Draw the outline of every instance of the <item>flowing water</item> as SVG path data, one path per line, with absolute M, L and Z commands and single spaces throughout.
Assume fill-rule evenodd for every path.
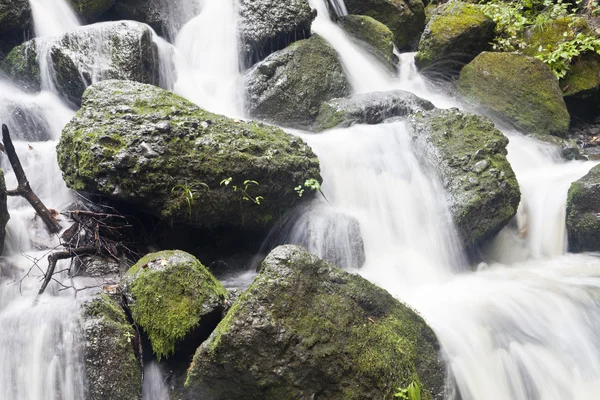
M 591 162 L 563 162 L 553 148 L 506 129 L 509 139 L 509 158 L 521 185 L 522 201 L 514 224 L 504 229 L 485 250 L 485 262 L 471 272 L 460 249 L 437 175 L 420 163 L 411 145 L 409 128 L 403 121 L 375 126 L 356 126 L 315 135 L 295 132 L 308 142 L 320 158 L 324 182 L 321 195 L 273 234 L 278 242 L 304 243 L 312 251 L 366 277 L 413 306 L 425 317 L 438 335 L 449 369 L 450 399 L 477 400 L 595 400 L 600 398 L 600 258 L 595 254 L 566 254 L 565 208 L 568 186 L 591 168 Z M 5 280 L 0 287 L 0 391 L 2 398 L 19 400 L 82 399 L 85 391 L 78 318 L 79 300 L 54 286 L 33 306 L 41 272 L 25 254 L 39 259 L 40 268 L 45 268 L 44 254 L 59 243 L 47 234 L 24 199 L 9 198 L 11 218 L 7 228 L 7 248 L 0 267 Z M 155 36 L 161 59 L 161 86 L 169 88 L 212 111 L 238 117 L 243 109 L 236 29 L 237 17 L 235 2 L 218 0 L 177 0 L 167 6 L 167 39 L 174 39 L 174 46 Z M 75 199 L 62 180 L 53 151 L 63 126 L 75 112 L 61 102 L 49 83 L 40 94 L 27 94 L 0 80 L 0 121 L 11 126 L 15 144 L 32 187 L 48 206 L 59 210 Z M 325 38 L 338 52 L 356 93 L 403 88 L 425 98 L 442 108 L 460 106 L 454 99 L 434 90 L 416 71 L 410 54 L 400 54 L 399 75 L 393 75 L 354 42 L 331 20 L 325 0 L 310 0 L 318 15 L 312 30 Z M 64 1 L 31 0 L 37 37 L 55 36 L 76 29 L 80 23 Z M 166 400 L 168 396 L 161 367 L 151 363 L 145 367 L 144 400 Z M 9 189 L 17 186 L 9 164 L 2 160 Z M 331 5 L 338 15 L 346 15 L 344 1 L 334 0 Z M 246 273 L 241 279 L 246 286 L 254 274 Z M 48 68 L 40 56 L 40 69 Z M 19 282 L 32 266 L 29 277 Z M 227 282 L 234 287 L 240 279 Z

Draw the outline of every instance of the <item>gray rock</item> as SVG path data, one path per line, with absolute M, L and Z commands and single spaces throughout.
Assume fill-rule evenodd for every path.
M 357 124 L 378 124 L 389 118 L 396 117 L 405 117 L 412 113 L 420 111 L 431 110 L 434 108 L 433 104 L 426 100 L 422 99 L 411 93 L 399 90 L 387 92 L 378 92 L 358 94 L 346 99 L 334 99 L 322 104 L 317 119 L 315 126 L 315 130 L 319 131 L 336 127 L 347 127 Z
M 388 27 L 376 20 L 368 16 L 360 15 L 348 15 L 340 18 L 339 24 L 360 46 L 364 48 L 376 59 L 384 66 L 392 72 L 395 72 L 395 66 L 397 62 L 397 58 L 394 54 L 393 34 Z
M 207 112 L 177 95 L 154 86 L 128 81 L 103 81 L 88 88 L 83 98 L 82 107 L 64 129 L 57 149 L 59 165 L 70 188 L 96 194 L 138 206 L 148 212 L 171 221 L 178 221 L 206 228 L 225 226 L 238 229 L 263 231 L 273 225 L 278 218 L 310 195 L 297 196 L 293 188 L 311 178 L 321 180 L 318 160 L 310 148 L 300 139 L 277 128 L 253 122 L 242 122 Z M 172 128 L 169 132 L 156 129 L 157 124 L 168 120 Z
M 594 251 L 600 251 L 600 166 L 596 166 L 587 174 L 582 178 L 572 184 L 568 192 L 567 205 L 567 228 L 569 244 L 569 251 L 575 252 Z
M 80 105 L 83 92 L 89 84 L 108 79 L 124 79 L 157 85 L 159 76 L 159 64 L 158 53 L 151 29 L 146 25 L 130 21 L 100 23 L 86 26 L 60 36 L 33 40 L 13 49 L 2 64 L 2 69 L 11 77 L 27 89 L 39 89 L 41 78 L 36 58 L 46 58 L 51 67 L 50 76 L 51 81 L 66 100 L 75 105 Z
M 412 128 L 412 136 L 424 161 L 430 165 L 433 170 L 437 170 L 447 191 L 451 214 L 465 248 L 470 248 L 493 236 L 512 219 L 516 213 L 520 199 L 520 189 L 514 173 L 506 157 L 508 140 L 494 125 L 491 120 L 454 109 L 418 113 L 409 120 Z
M 333 98 L 344 97 L 350 94 L 351 88 L 346 75 L 335 50 L 317 34 L 308 39 L 299 41 L 282 50 L 271 55 L 251 69 L 246 76 L 246 95 L 247 111 L 252 117 L 284 126 L 305 128 L 310 126 L 316 118 L 322 103 Z
M 312 22 L 317 14 L 311 8 L 308 0 L 287 0 L 283 1 L 269 0 L 240 0 L 239 5 L 240 18 L 238 25 L 242 58 L 246 66 L 250 66 L 276 51 L 283 49 L 292 42 L 310 37 Z
M 82 321 L 85 343 L 85 367 L 89 400 L 141 400 L 142 395 L 141 374 L 141 369 L 134 350 L 135 331 L 128 322 L 124 312 L 118 303 L 106 294 L 102 294 L 97 296 L 83 306 Z
M 398 388 L 405 388 L 413 382 L 420 386 L 423 399 L 443 399 L 445 368 L 438 358 L 439 345 L 433 332 L 420 316 L 386 292 L 357 275 L 350 274 L 319 259 L 299 246 L 287 245 L 274 249 L 265 259 L 254 282 L 238 299 L 210 337 L 199 347 L 188 370 L 186 388 L 189 398 L 243 399 L 377 399 L 392 398 Z

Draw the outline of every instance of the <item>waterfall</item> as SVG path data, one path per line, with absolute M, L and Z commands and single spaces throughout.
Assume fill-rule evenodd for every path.
M 55 0 L 51 1 L 43 0 L 29 0 L 35 27 L 36 37 L 56 36 L 76 29 L 80 24 L 77 17 L 66 0 Z

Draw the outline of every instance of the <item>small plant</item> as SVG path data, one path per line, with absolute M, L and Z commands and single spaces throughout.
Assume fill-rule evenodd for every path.
M 306 188 L 310 189 L 314 191 L 318 191 L 322 193 L 321 190 L 321 186 L 317 179 L 312 178 L 305 180 L 304 185 L 299 185 L 293 189 L 297 192 L 297 193 L 300 198 L 303 194 L 305 189 Z
M 564 77 L 569 72 L 572 59 L 587 52 L 594 52 L 600 54 L 600 39 L 579 33 L 573 40 L 562 42 L 555 47 L 549 47 L 545 49 L 540 48 L 536 57 L 548 65 L 559 79 Z
M 186 184 L 177 184 L 171 189 L 171 193 L 179 193 L 183 197 L 186 207 L 187 213 L 191 216 L 193 207 L 195 203 L 194 191 L 193 191 L 192 187 Z M 210 188 L 204 183 L 201 182 L 198 184 L 206 189 Z
M 231 186 L 234 192 L 238 192 L 238 188 L 242 196 L 242 200 L 246 201 L 250 201 L 260 206 L 262 200 L 264 200 L 264 196 L 251 196 L 248 192 L 250 187 L 259 185 L 258 181 L 250 180 L 245 180 L 242 187 L 238 187 L 236 184 Z M 234 178 L 230 177 L 229 178 L 223 179 L 220 183 L 221 186 L 229 186 Z
M 397 392 L 394 395 L 396 398 L 404 400 L 422 400 L 421 393 L 421 388 L 419 383 L 413 381 L 405 388 L 399 388 Z

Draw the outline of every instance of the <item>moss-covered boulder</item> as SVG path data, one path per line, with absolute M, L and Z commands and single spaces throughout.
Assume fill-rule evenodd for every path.
M 391 30 L 394 35 L 394 42 L 398 49 L 403 50 L 411 48 L 415 48 L 419 38 L 425 26 L 425 22 L 424 3 L 420 0 L 346 0 L 345 3 L 349 14 L 360 15 L 367 15 L 383 23 Z
M 251 69 L 246 76 L 246 105 L 249 116 L 284 126 L 305 128 L 310 126 L 316 118 L 322 103 L 333 98 L 347 97 L 352 89 L 336 52 L 327 42 L 316 34 L 309 39 L 298 41 L 284 49 L 271 55 Z
M 74 11 L 81 17 L 86 21 L 91 22 L 96 22 L 100 16 L 101 16 L 111 8 L 115 4 L 115 0 L 69 0 Z
M 411 93 L 399 90 L 387 92 L 376 92 L 360 94 L 355 95 L 349 98 L 333 99 L 322 104 L 315 126 L 315 131 L 320 131 L 336 127 L 347 127 L 357 124 L 378 124 L 389 118 L 396 117 L 403 117 L 415 112 L 434 109 L 433 104 L 426 100 L 422 99 Z
M 487 118 L 466 113 L 453 109 L 420 113 L 411 118 L 412 135 L 421 152 L 423 158 L 433 169 L 438 171 L 447 192 L 451 214 L 460 237 L 466 248 L 470 248 L 493 236 L 510 221 L 516 213 L 520 199 L 520 189 L 514 173 L 506 157 L 508 140 L 500 131 L 495 128 L 493 122 Z
M 3 255 L 6 233 L 5 229 L 10 217 L 7 206 L 7 200 L 6 185 L 4 175 L 4 171 L 0 168 L 0 255 Z
M 344 30 L 383 65 L 392 71 L 397 61 L 393 51 L 394 47 L 393 42 L 394 36 L 390 29 L 380 22 L 368 16 L 360 15 L 348 15 L 340 18 L 339 23 Z
M 287 245 L 278 247 L 266 257 L 254 282 L 238 299 L 210 337 L 199 348 L 188 371 L 186 386 L 191 398 L 244 399 L 391 399 L 398 388 L 405 388 L 413 382 L 420 387 L 422 399 L 442 399 L 445 368 L 438 358 L 439 345 L 433 332 L 420 316 L 386 292 L 357 275 L 350 274 L 319 259 L 299 246 Z
M 28 0 L 0 0 L 0 33 L 1 41 L 6 40 L 5 35 L 11 35 L 21 31 L 21 33 L 29 27 L 32 22 L 31 17 L 32 19 L 31 11 Z
M 136 325 L 147 334 L 154 353 L 159 360 L 171 356 L 185 339 L 192 339 L 196 346 L 209 335 L 220 320 L 228 295 L 227 291 L 195 257 L 182 251 L 162 251 L 144 256 L 128 271 L 122 284 L 122 290 L 127 300 L 128 308 Z
M 572 184 L 568 192 L 567 205 L 567 219 L 566 223 L 568 235 L 569 251 L 575 252 L 592 251 L 600 251 L 600 166 L 596 166 L 587 174 L 582 178 Z
M 539 60 L 527 56 L 514 53 L 499 53 L 483 52 L 470 63 L 462 69 L 458 83 L 458 91 L 464 100 L 502 119 L 528 134 L 564 136 L 568 131 L 570 119 L 557 79 L 547 65 Z
M 68 186 L 73 189 L 89 192 L 135 205 L 162 218 L 183 222 L 206 228 L 222 226 L 261 231 L 271 226 L 282 215 L 306 197 L 312 196 L 308 193 L 300 199 L 293 188 L 311 178 L 321 180 L 318 160 L 310 148 L 299 138 L 289 135 L 278 128 L 252 122 L 243 122 L 207 112 L 181 97 L 154 86 L 128 81 L 104 81 L 92 86 L 85 92 L 81 109 L 64 129 L 57 148 L 58 160 Z
M 419 43 L 418 51 L 415 57 L 415 63 L 417 67 L 427 74 L 457 74 L 465 64 L 474 59 L 478 54 L 487 49 L 494 36 L 495 23 L 483 13 L 477 5 L 470 4 L 457 1 L 452 1 L 438 8 L 427 25 Z
M 128 322 L 125 313 L 118 303 L 106 294 L 100 294 L 84 304 L 82 312 L 82 325 L 84 334 L 85 350 L 85 369 L 87 380 L 87 391 L 89 400 L 142 400 L 142 382 L 141 369 L 134 350 L 135 331 Z
M 238 28 L 240 40 L 241 54 L 246 66 L 250 66 L 276 51 L 284 49 L 287 45 L 295 41 L 308 38 L 311 32 L 311 25 L 316 15 L 311 8 L 308 0 L 289 0 L 285 1 L 271 0 L 239 0 L 239 15 Z
M 64 99 L 74 105 L 80 105 L 82 95 L 86 87 L 95 82 L 108 79 L 123 79 L 153 84 L 159 83 L 159 61 L 157 47 L 153 40 L 153 32 L 147 25 L 131 21 L 120 21 L 118 22 L 107 22 L 84 26 L 76 30 L 60 36 L 38 39 L 27 42 L 12 50 L 2 64 L 2 68 L 8 75 L 27 89 L 40 89 L 40 72 L 36 58 L 46 58 L 50 67 L 50 83 L 55 85 Z

